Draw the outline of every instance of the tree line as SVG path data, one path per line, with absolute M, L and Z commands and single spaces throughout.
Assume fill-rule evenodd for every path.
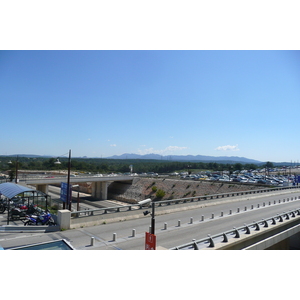
M 133 173 L 145 173 L 149 172 L 162 173 L 171 173 L 176 171 L 183 170 L 190 172 L 194 170 L 227 171 L 231 172 L 244 169 L 249 170 L 254 170 L 261 167 L 255 164 L 229 163 L 205 162 L 187 162 L 171 161 L 155 160 L 133 159 L 115 160 L 117 159 L 83 158 L 71 158 L 71 171 L 98 173 L 123 173 L 130 172 L 130 165 L 133 165 Z M 39 158 L 17 157 L 1 157 L 1 170 L 15 170 L 18 163 L 18 170 L 46 170 L 53 171 L 66 170 L 68 167 L 68 158 L 59 158 L 60 164 L 56 164 L 57 159 L 53 158 L 37 157 Z M 264 166 L 272 167 L 273 163 L 267 162 Z

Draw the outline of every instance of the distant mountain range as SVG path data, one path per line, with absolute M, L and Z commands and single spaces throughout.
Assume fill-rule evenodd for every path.
M 108 159 L 146 159 L 161 160 L 178 161 L 182 161 L 205 162 L 215 162 L 238 163 L 244 163 L 242 164 L 248 163 L 259 164 L 263 162 L 259 161 L 242 157 L 233 156 L 227 157 L 229 156 L 223 156 L 217 157 L 211 156 L 195 155 L 172 155 L 164 156 L 156 154 L 148 154 L 144 155 L 134 154 L 124 153 L 126 154 L 118 155 L 120 156 L 116 155 L 109 157 L 105 157 Z
M 157 160 L 171 161 L 192 162 L 213 162 L 235 164 L 233 163 L 252 164 L 256 164 L 258 165 L 266 163 L 261 161 L 260 161 L 243 157 L 233 156 L 221 156 L 217 157 L 213 156 L 195 155 L 169 155 L 165 156 L 157 154 L 149 154 L 143 155 L 128 153 L 124 153 L 126 154 L 112 156 L 103 158 L 104 159 L 123 159 L 121 160 L 130 159 L 134 159 Z M 14 154 L 12 155 L 0 155 L 0 157 L 20 157 L 37 158 L 41 157 L 48 158 L 55 158 L 58 156 L 48 155 L 22 154 Z M 84 156 L 80 157 L 72 157 L 73 159 L 77 158 L 84 159 L 98 159 L 101 157 L 91 157 Z M 290 165 L 292 162 L 272 162 L 276 165 Z M 63 157 L 68 157 L 66 156 L 60 156 Z

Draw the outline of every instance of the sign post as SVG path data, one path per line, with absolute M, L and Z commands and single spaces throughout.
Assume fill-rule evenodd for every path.
M 152 234 L 148 232 L 146 232 L 145 239 L 145 250 L 156 250 L 156 235 Z

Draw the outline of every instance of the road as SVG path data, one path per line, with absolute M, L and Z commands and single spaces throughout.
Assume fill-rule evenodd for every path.
M 157 244 L 158 248 L 169 248 L 190 242 L 193 239 L 200 239 L 208 236 L 206 234 L 213 234 L 221 233 L 227 230 L 247 224 L 291 210 L 300 208 L 299 191 L 289 192 L 282 194 L 277 193 L 271 196 L 257 196 L 257 198 L 236 202 L 232 202 L 203 207 L 190 210 L 185 210 L 156 216 L 156 226 Z M 50 233 L 0 233 L 0 246 L 7 248 L 33 243 L 44 242 L 63 238 L 69 241 L 77 250 L 111 250 L 115 249 L 134 250 L 144 250 L 145 232 L 148 231 L 151 219 L 148 215 L 144 217 L 141 210 L 141 218 L 119 222 Z M 94 237 L 94 245 L 91 247 L 91 237 Z M 116 233 L 116 241 L 113 241 L 113 234 Z M 135 228 L 135 237 L 131 236 Z M 292 198 L 298 200 L 286 200 Z M 194 220 L 191 224 L 191 216 Z M 180 220 L 180 226 L 178 226 L 178 220 Z M 164 228 L 167 222 L 167 229 Z M 201 220 L 204 215 L 204 221 Z M 281 199 L 281 203 L 277 202 Z

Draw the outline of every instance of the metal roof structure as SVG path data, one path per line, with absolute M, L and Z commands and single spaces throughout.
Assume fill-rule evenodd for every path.
M 35 190 L 30 188 L 17 184 L 9 182 L 5 183 L 0 184 L 0 193 L 10 199 L 21 193 L 26 192 L 33 192 L 37 190 Z

